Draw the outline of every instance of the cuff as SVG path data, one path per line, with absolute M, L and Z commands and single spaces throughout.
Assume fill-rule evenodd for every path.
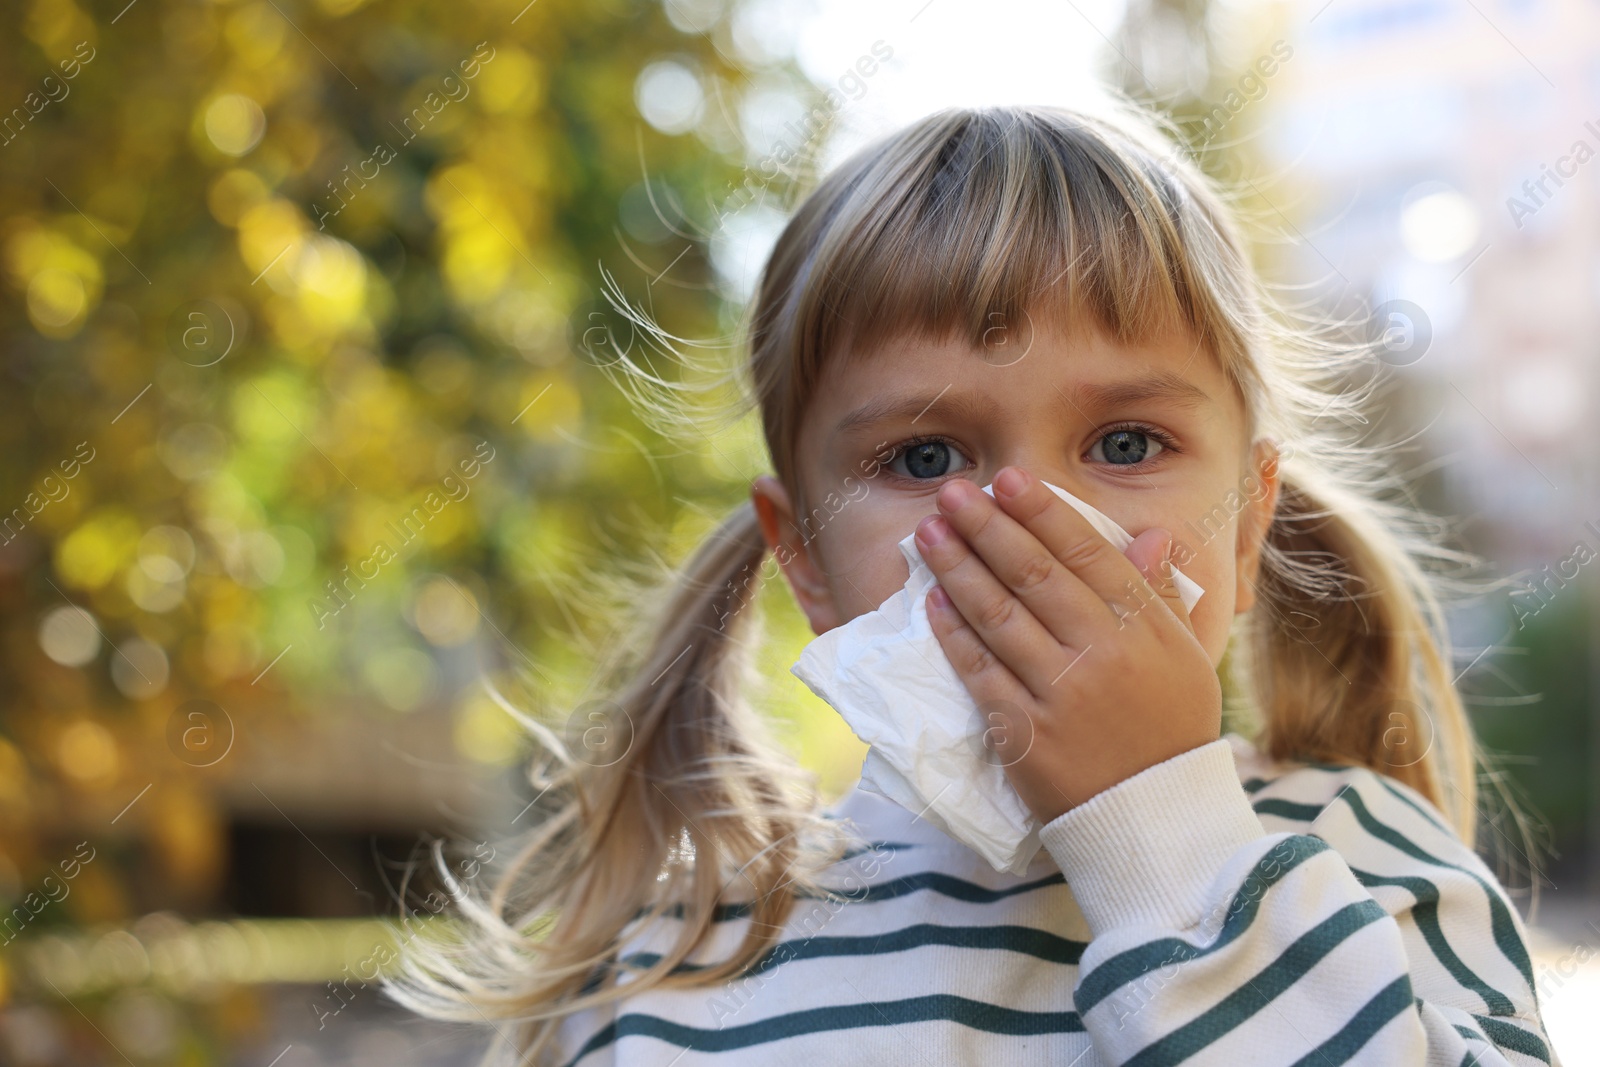
M 1209 889 L 1232 855 L 1245 845 L 1267 835 L 1239 781 L 1231 744 L 1221 737 L 1148 768 L 1099 793 L 1042 827 L 1039 839 L 1061 868 L 1094 937 L 1119 926 L 1147 926 L 1183 930 L 1200 922 L 1211 904 Z

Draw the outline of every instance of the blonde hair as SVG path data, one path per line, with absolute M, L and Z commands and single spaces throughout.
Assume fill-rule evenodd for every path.
M 1093 325 L 1124 344 L 1187 329 L 1218 362 L 1244 403 L 1247 442 L 1266 435 L 1288 446 L 1278 464 L 1281 491 L 1264 541 L 1256 606 L 1235 621 L 1234 671 L 1259 720 L 1256 742 L 1275 759 L 1363 765 L 1412 787 L 1440 810 L 1469 846 L 1476 841 L 1478 745 L 1451 677 L 1448 637 L 1436 590 L 1449 583 L 1430 563 L 1474 564 L 1476 558 L 1442 546 L 1432 522 L 1401 497 L 1406 487 L 1386 468 L 1392 445 L 1369 446 L 1354 438 L 1374 380 L 1352 385 L 1353 371 L 1374 369 L 1372 351 L 1291 322 L 1253 271 L 1233 210 L 1156 117 L 1124 105 L 1096 115 L 1045 105 L 941 110 L 859 150 L 816 184 L 777 239 L 748 314 L 748 383 L 778 478 L 799 499 L 794 453 L 799 426 L 827 359 L 869 357 L 875 343 L 905 333 L 964 337 L 978 348 L 995 324 L 1056 319 Z M 531 722 L 549 752 L 534 779 L 543 792 L 542 821 L 485 900 L 456 883 L 462 925 L 456 937 L 419 939 L 392 992 L 419 1012 L 464 1021 L 512 1021 L 519 1055 L 538 1056 L 563 1016 L 653 987 L 716 985 L 744 971 L 775 943 L 796 894 L 822 891 L 819 876 L 847 844 L 833 821 L 821 816 L 808 779 L 770 743 L 740 693 L 752 621 L 752 582 L 768 553 L 749 503 L 737 508 L 688 562 L 664 606 L 648 620 L 630 678 L 613 697 L 612 727 L 628 729 L 630 745 L 608 766 L 572 758 L 568 744 Z M 616 949 L 630 923 L 648 923 L 674 907 L 682 921 L 673 950 L 619 984 Z M 706 942 L 718 909 L 736 892 L 752 919 L 736 952 L 704 969 L 673 970 Z M 621 384 L 645 393 L 682 387 L 621 356 L 610 366 Z M 629 315 L 664 352 L 682 343 L 633 312 Z

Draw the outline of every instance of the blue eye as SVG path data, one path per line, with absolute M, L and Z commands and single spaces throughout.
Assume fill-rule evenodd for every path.
M 888 467 L 895 473 L 914 480 L 925 480 L 941 477 L 956 468 L 956 463 L 970 464 L 967 458 L 945 441 L 936 438 L 908 443 L 898 448 Z
M 1099 439 L 1091 453 L 1098 450 L 1101 457 L 1110 464 L 1128 466 L 1140 463 L 1160 453 L 1166 447 L 1155 433 L 1135 428 L 1119 428 L 1108 432 Z

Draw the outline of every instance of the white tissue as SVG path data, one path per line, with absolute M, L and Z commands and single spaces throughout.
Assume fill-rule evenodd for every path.
M 1003 767 L 982 757 L 982 715 L 930 628 L 924 599 L 937 580 L 916 549 L 913 534 L 898 543 L 911 571 L 906 584 L 877 608 L 817 637 L 807 645 L 791 671 L 844 718 L 855 734 L 870 746 L 861 771 L 861 786 L 895 802 L 982 855 L 995 869 L 1021 876 L 1039 849 L 1039 822 L 1010 784 Z M 1123 550 L 1134 538 L 1110 518 L 1061 488 L 1044 483 L 1077 510 L 1116 548 Z M 1174 579 L 1183 603 L 1191 609 L 1205 591 L 1174 568 Z

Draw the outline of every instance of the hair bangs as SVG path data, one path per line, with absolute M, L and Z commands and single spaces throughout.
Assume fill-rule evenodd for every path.
M 800 363 L 815 377 L 828 359 L 860 357 L 894 336 L 962 337 L 977 350 L 1024 343 L 1046 321 L 1072 332 L 1096 329 L 1124 343 L 1136 343 L 1183 328 L 1205 337 L 1206 310 L 1196 305 L 1173 204 L 1181 194 L 1166 176 L 1100 150 L 1091 134 L 1077 139 L 1024 113 L 979 111 L 955 115 L 931 137 L 874 160 L 880 174 L 860 173 L 821 240 L 809 273 L 811 292 L 803 295 Z

